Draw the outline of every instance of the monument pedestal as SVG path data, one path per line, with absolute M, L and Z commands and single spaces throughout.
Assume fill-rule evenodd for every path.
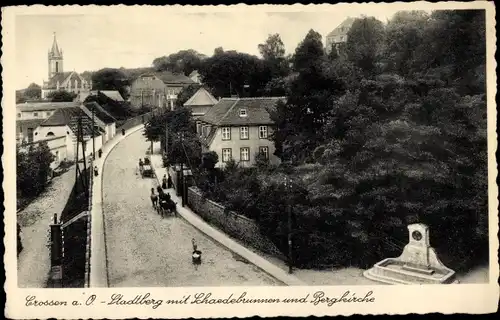
M 381 261 L 376 264 L 370 269 L 364 272 L 364 276 L 369 279 L 389 284 L 442 284 L 459 283 L 455 278 L 455 272 L 447 267 L 439 260 L 435 251 L 430 245 L 429 231 L 427 226 L 423 224 L 413 224 L 408 226 L 409 232 L 409 242 L 405 247 L 401 256 L 397 258 L 388 258 Z

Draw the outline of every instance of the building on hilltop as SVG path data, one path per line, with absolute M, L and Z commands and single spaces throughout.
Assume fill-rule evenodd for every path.
M 270 117 L 269 110 L 275 108 L 277 101 L 287 99 L 283 97 L 260 97 L 256 98 L 223 98 L 209 110 L 197 122 L 197 131 L 201 139 L 203 152 L 214 151 L 219 155 L 219 161 L 216 167 L 224 167 L 226 162 L 233 158 L 241 167 L 252 167 L 255 163 L 255 159 L 258 154 L 262 154 L 268 159 L 271 164 L 275 164 L 279 163 L 279 158 L 274 155 L 275 148 L 274 143 L 270 138 L 274 124 Z
M 177 99 L 177 96 L 182 89 L 190 85 L 196 83 L 188 77 L 182 74 L 178 74 L 165 71 L 167 72 L 149 72 L 141 75 L 132 82 L 130 89 L 130 95 L 129 100 L 132 106 L 139 108 L 144 105 L 149 105 L 161 108 L 166 107 L 173 110 L 175 100 Z
M 65 72 L 63 66 L 63 52 L 58 45 L 55 33 L 54 34 L 52 46 L 48 53 L 48 80 L 43 82 L 42 89 L 42 99 L 48 99 L 51 92 L 62 90 L 76 94 L 92 90 L 91 89 L 91 80 L 86 78 L 74 71 L 70 72 Z
M 326 42 L 325 47 L 326 45 L 325 52 L 330 53 L 332 49 L 332 46 L 335 46 L 338 51 L 340 45 L 347 42 L 347 35 L 352 26 L 352 25 L 355 20 L 355 18 L 348 17 L 338 26 L 326 36 Z
M 219 101 L 203 87 L 202 87 L 189 99 L 185 102 L 183 106 L 184 106 L 191 110 L 194 119 L 201 117 L 212 107 Z

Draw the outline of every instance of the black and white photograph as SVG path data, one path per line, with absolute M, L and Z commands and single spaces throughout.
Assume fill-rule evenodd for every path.
M 4 41 L 2 62 L 4 126 L 4 172 L 12 170 L 12 180 L 3 181 L 6 195 L 6 258 L 11 253 L 6 281 L 12 285 L 20 307 L 37 319 L 65 301 L 66 288 L 86 296 L 96 289 L 107 291 L 85 301 L 123 309 L 127 317 L 132 315 L 124 305 L 140 305 L 137 316 L 168 316 L 168 304 L 186 304 L 184 317 L 191 317 L 188 304 L 214 305 L 227 298 L 232 305 L 258 303 L 287 315 L 287 303 L 308 303 L 305 308 L 349 301 L 354 313 L 357 304 L 390 300 L 381 293 L 404 291 L 411 285 L 432 290 L 466 290 L 469 284 L 498 295 L 498 193 L 496 183 L 495 53 L 494 5 L 482 1 L 449 8 L 429 3 L 247 6 L 203 7 L 50 6 L 6 8 L 10 41 Z M 84 309 L 66 310 L 65 317 L 89 317 Z M 250 308 L 248 315 L 267 315 Z M 160 296 L 175 289 L 182 293 Z

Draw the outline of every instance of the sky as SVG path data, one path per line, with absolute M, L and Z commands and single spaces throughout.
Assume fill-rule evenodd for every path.
M 64 71 L 95 71 L 105 67 L 114 68 L 124 67 L 128 68 L 149 67 L 155 58 L 173 53 L 185 49 L 193 49 L 210 57 L 216 47 L 258 55 L 258 44 L 264 42 L 269 34 L 279 33 L 285 45 L 287 54 L 292 53 L 311 28 L 317 31 L 324 37 L 346 18 L 364 15 L 373 16 L 384 22 L 396 12 L 408 6 L 386 6 L 379 10 L 367 9 L 367 7 L 352 5 L 347 6 L 329 5 L 321 8 L 296 11 L 283 6 L 255 6 L 240 9 L 229 7 L 192 7 L 195 10 L 181 10 L 185 7 L 99 7 L 93 6 L 93 10 L 63 10 L 58 7 L 46 7 L 42 10 L 15 14 L 15 27 L 16 85 L 18 89 L 24 88 L 33 82 L 40 84 L 48 77 L 47 53 L 52 44 L 54 32 L 58 43 L 64 54 Z

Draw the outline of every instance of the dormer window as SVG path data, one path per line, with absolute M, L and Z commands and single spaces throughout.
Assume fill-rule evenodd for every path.
M 240 109 L 240 117 L 246 117 L 247 115 L 247 110 L 245 109 Z

